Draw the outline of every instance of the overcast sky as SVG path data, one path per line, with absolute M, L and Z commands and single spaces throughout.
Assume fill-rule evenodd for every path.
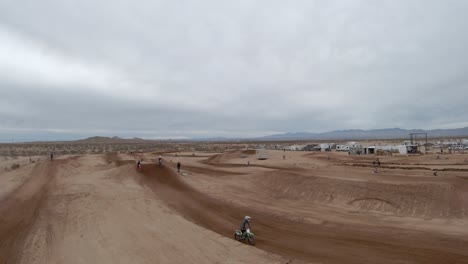
M 63 139 L 98 135 L 153 138 L 222 137 L 247 137 L 298 131 L 322 132 L 340 129 L 411 128 L 454 128 L 468 126 L 468 1 L 434 1 L 420 0 L 360 1 L 356 0 L 322 1 L 247 0 L 243 1 L 197 0 L 192 1 L 172 0 L 165 1 L 67 0 L 0 0 L 0 141 L 39 139 Z

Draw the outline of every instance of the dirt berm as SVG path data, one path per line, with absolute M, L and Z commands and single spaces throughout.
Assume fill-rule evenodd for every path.
M 243 216 L 252 215 L 252 229 L 256 236 L 257 247 L 273 253 L 309 261 L 331 263 L 468 263 L 468 252 L 464 249 L 468 248 L 468 243 L 443 234 L 409 230 L 396 228 L 372 227 L 368 225 L 328 223 L 324 224 L 312 224 L 293 220 L 263 211 L 249 209 L 248 205 L 244 207 L 235 206 L 229 203 L 215 199 L 189 186 L 179 175 L 168 168 L 150 164 L 144 164 L 142 171 L 142 183 L 148 186 L 173 209 L 192 222 L 228 237 L 233 237 L 233 231 L 237 229 Z

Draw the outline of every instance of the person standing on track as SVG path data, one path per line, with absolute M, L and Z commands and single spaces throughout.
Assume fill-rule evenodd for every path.
M 177 166 L 178 173 L 180 173 L 181 163 L 179 162 L 178 161 Z

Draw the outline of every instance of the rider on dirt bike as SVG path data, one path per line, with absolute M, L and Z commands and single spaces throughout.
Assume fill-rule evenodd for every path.
M 162 164 L 162 158 L 163 157 L 159 156 L 158 160 L 158 164 L 161 168 Z
M 254 235 L 251 231 L 250 218 L 250 216 L 245 216 L 241 224 L 240 229 L 241 230 L 236 230 L 234 234 L 234 239 L 238 241 L 247 241 L 249 245 L 255 245 L 255 239 Z
M 241 223 L 240 229 L 241 229 L 243 235 L 244 235 L 246 230 L 247 230 L 246 225 L 248 225 L 248 228 L 251 229 L 250 221 L 251 217 L 249 216 L 245 216 Z

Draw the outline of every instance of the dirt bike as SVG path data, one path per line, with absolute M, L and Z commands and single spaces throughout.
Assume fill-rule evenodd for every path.
M 247 240 L 247 242 L 251 245 L 255 245 L 255 241 L 254 234 L 249 230 L 251 229 L 247 229 L 243 234 L 241 230 L 236 230 L 234 236 L 235 240 L 239 241 L 243 240 L 243 241 Z

